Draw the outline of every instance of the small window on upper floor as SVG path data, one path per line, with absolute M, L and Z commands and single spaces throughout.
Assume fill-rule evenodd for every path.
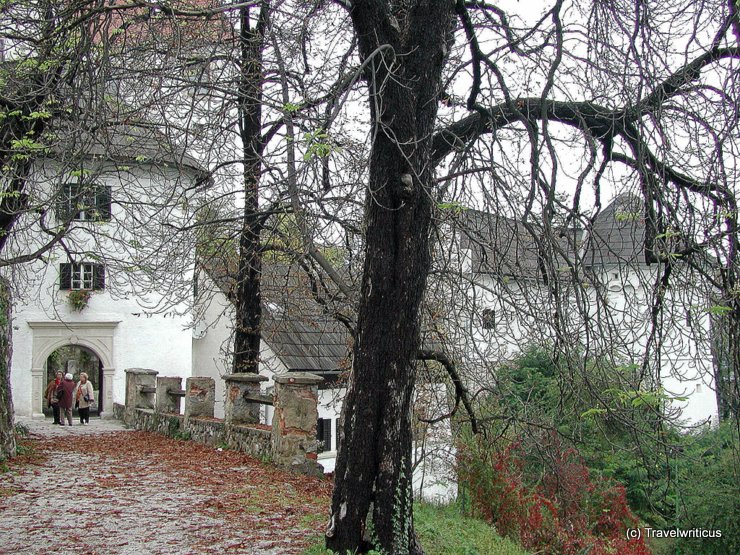
M 63 185 L 61 191 L 57 208 L 57 214 L 60 221 L 76 220 L 81 221 L 109 221 L 111 217 L 111 187 L 90 183 L 69 183 Z
M 495 311 L 492 309 L 483 309 L 481 318 L 481 322 L 483 329 L 490 330 L 495 328 Z
M 101 290 L 105 288 L 105 269 L 102 264 L 86 263 L 62 263 L 60 266 L 60 290 Z

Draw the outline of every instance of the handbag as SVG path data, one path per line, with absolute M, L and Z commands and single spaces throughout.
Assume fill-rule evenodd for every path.
M 57 389 L 55 393 L 55 395 L 57 400 L 61 400 L 64 395 L 64 390 L 62 389 Z
M 92 401 L 92 397 L 87 393 L 84 394 L 83 400 L 87 403 L 91 403 Z

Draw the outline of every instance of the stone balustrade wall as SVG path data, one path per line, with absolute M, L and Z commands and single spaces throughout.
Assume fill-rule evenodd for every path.
M 308 373 L 289 373 L 275 377 L 274 395 L 270 397 L 259 394 L 259 383 L 266 378 L 260 377 L 226 376 L 226 414 L 224 420 L 213 418 L 215 383 L 212 378 L 197 377 L 187 378 L 185 389 L 180 391 L 181 378 L 159 378 L 156 371 L 148 369 L 126 369 L 126 405 L 114 405 L 114 415 L 131 427 L 164 434 L 173 437 L 192 440 L 212 446 L 234 449 L 302 473 L 316 475 L 323 475 L 323 468 L 316 462 L 317 454 L 316 426 L 318 415 L 318 385 L 323 379 Z M 275 405 L 272 426 L 260 425 L 256 420 L 260 403 Z M 180 397 L 184 398 L 183 414 L 177 413 Z

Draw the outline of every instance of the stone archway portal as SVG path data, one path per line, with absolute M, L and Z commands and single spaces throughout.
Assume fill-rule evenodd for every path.
M 42 321 L 29 321 L 28 325 L 33 331 L 32 366 L 32 411 L 34 416 L 43 416 L 43 392 L 46 386 L 45 379 L 46 359 L 58 348 L 67 345 L 78 345 L 91 350 L 97 355 L 103 366 L 103 389 L 100 393 L 103 399 L 103 408 L 105 412 L 101 412 L 101 417 L 112 416 L 112 386 L 115 369 L 113 365 L 114 342 L 113 338 L 114 332 L 120 321 L 79 322 Z

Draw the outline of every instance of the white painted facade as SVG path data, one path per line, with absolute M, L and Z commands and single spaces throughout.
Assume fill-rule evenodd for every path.
M 652 368 L 660 368 L 659 384 L 665 391 L 666 396 L 674 399 L 670 404 L 669 412 L 684 424 L 693 425 L 717 421 L 717 400 L 714 388 L 714 365 L 709 340 L 709 317 L 707 301 L 693 306 L 694 319 L 690 328 L 686 324 L 685 303 L 673 303 L 668 299 L 663 319 L 671 324 L 663 327 L 660 333 L 660 354 L 650 354 L 649 363 Z M 552 340 L 552 330 L 539 313 L 528 319 L 519 314 L 513 300 L 518 295 L 512 296 L 510 287 L 506 295 L 496 294 L 500 286 L 492 276 L 478 274 L 468 286 L 468 294 L 475 308 L 466 316 L 467 329 L 460 333 L 474 337 L 475 346 L 466 350 L 463 357 L 469 369 L 480 368 L 471 372 L 484 385 L 487 373 L 497 364 L 512 359 L 526 347 Z M 591 290 L 587 298 L 589 315 L 582 323 L 581 333 L 590 333 L 592 351 L 596 353 L 610 351 L 620 359 L 638 365 L 643 363 L 650 334 L 650 305 L 644 288 L 646 283 L 633 274 L 627 277 L 609 280 L 617 271 L 603 273 L 607 289 L 605 297 L 597 302 L 595 290 Z M 491 329 L 484 329 L 480 315 L 483 309 L 492 310 L 495 315 L 495 323 Z M 602 336 L 605 327 L 603 301 L 608 305 L 610 317 L 608 324 L 614 331 L 607 336 Z M 543 299 L 540 308 L 544 314 L 549 308 Z M 530 299 L 521 303 L 532 303 L 530 291 L 527 295 Z M 528 283 L 527 288 L 538 287 Z
M 153 281 L 148 265 L 138 257 L 145 254 L 151 263 L 161 254 L 158 269 L 164 272 L 171 267 L 161 262 L 176 254 L 181 257 L 187 249 L 178 250 L 174 245 L 155 245 L 155 230 L 164 222 L 179 223 L 183 215 L 174 199 L 196 182 L 194 170 L 175 171 L 174 167 L 129 162 L 125 166 L 86 160 L 96 183 L 111 188 L 111 217 L 109 221 L 75 221 L 64 242 L 74 255 L 74 262 L 97 262 L 105 265 L 105 288 L 92 292 L 88 305 L 78 313 L 68 303 L 69 291 L 60 290 L 60 264 L 70 261 L 64 249 L 57 245 L 40 260 L 4 270 L 14 290 L 11 384 L 15 411 L 18 416 L 42 416 L 43 396 L 47 384 L 46 360 L 55 350 L 66 345 L 77 345 L 91 350 L 102 363 L 103 383 L 97 400 L 102 401 L 102 416 L 111 415 L 113 403 L 123 403 L 125 395 L 125 368 L 154 368 L 163 376 L 189 376 L 192 365 L 191 317 L 188 299 L 182 300 L 181 290 L 191 282 L 193 259 L 186 256 L 179 260 L 180 269 L 177 275 L 164 274 Z M 36 165 L 31 182 L 32 191 L 53 203 L 57 187 L 75 178 L 53 162 L 47 161 Z M 14 228 L 13 240 L 5 253 L 22 252 L 42 240 L 43 236 L 34 224 L 21 221 Z
M 654 374 L 654 387 L 662 387 L 667 400 L 666 413 L 675 423 L 691 426 L 718 422 L 717 398 L 714 386 L 714 361 L 711 346 L 711 293 L 701 288 L 678 264 L 674 267 L 657 326 L 653 326 L 651 317 L 659 273 L 659 264 L 648 265 L 631 263 L 603 265 L 593 268 L 594 282 L 576 292 L 573 286 L 563 294 L 559 313 L 574 345 L 588 344 L 590 356 L 608 355 L 624 364 L 647 365 Z M 490 387 L 497 367 L 513 359 L 529 346 L 552 344 L 556 340 L 552 323 L 556 309 L 553 299 L 541 282 L 531 278 L 502 277 L 493 273 L 473 271 L 473 251 L 462 246 L 461 235 L 448 232 L 450 252 L 446 255 L 448 268 L 453 268 L 453 277 L 439 283 L 437 297 L 454 308 L 454 315 L 449 317 L 448 336 L 473 390 Z M 485 326 L 481 315 L 488 310 L 493 317 Z

